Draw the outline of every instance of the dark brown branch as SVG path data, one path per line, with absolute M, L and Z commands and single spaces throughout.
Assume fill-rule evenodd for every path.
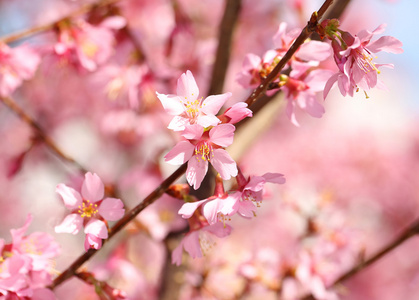
M 140 213 L 144 209 L 158 199 L 169 187 L 175 180 L 185 173 L 187 167 L 186 163 L 181 166 L 171 175 L 167 179 L 163 181 L 161 185 L 145 198 L 142 202 L 129 212 L 120 220 L 114 225 L 110 231 L 108 239 L 112 238 L 117 233 Z M 333 0 L 326 0 L 320 9 L 318 13 L 314 13 L 309 23 L 294 43 L 274 70 L 278 74 L 295 52 L 304 42 L 307 37 L 313 32 L 314 32 L 317 25 L 317 20 L 321 18 L 327 9 L 333 2 Z M 54 280 L 50 288 L 54 288 L 74 275 L 78 268 L 99 250 L 91 249 L 82 255 Z M 260 86 L 251 95 L 246 102 L 249 106 L 261 97 L 270 83 L 275 79 L 276 75 L 274 76 L 268 76 Z M 278 66 L 282 63 L 282 67 Z
M 84 5 L 77 10 L 51 23 L 34 27 L 28 29 L 20 32 L 11 34 L 0 38 L 0 43 L 8 43 L 34 35 L 51 29 L 58 23 L 70 18 L 83 14 L 87 13 L 93 9 L 93 8 L 98 7 L 110 5 L 122 0 L 102 0 L 95 3 Z
M 211 79 L 210 86 L 208 91 L 208 95 L 220 94 L 222 92 L 226 74 L 229 63 L 231 46 L 233 33 L 239 14 L 241 5 L 241 0 L 227 0 L 223 17 L 220 25 L 219 34 L 219 41 L 216 56 L 215 62 L 213 66 Z
M 1 101 L 15 113 L 19 118 L 30 126 L 34 129 L 38 137 L 44 142 L 46 146 L 50 149 L 60 158 L 70 163 L 75 165 L 81 172 L 86 173 L 87 171 L 80 163 L 76 161 L 71 157 L 65 154 L 55 143 L 45 132 L 38 123 L 27 114 L 12 98 L 8 97 L 0 97 L 0 101 Z

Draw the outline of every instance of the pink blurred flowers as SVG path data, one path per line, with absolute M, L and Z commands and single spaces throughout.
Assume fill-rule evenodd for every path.
M 0 299 L 23 299 L 46 300 L 51 300 L 55 299 L 54 293 L 46 287 L 52 283 L 53 265 L 53 260 L 60 252 L 60 247 L 49 234 L 41 232 L 35 232 L 28 235 L 25 234 L 32 220 L 32 216 L 28 215 L 26 222 L 20 229 L 11 229 L 12 243 L 6 245 L 3 239 L 0 239 Z
M 82 185 L 81 193 L 63 184 L 58 184 L 56 190 L 60 195 L 63 200 L 66 207 L 71 210 L 71 213 L 65 217 L 61 224 L 55 227 L 55 232 L 60 233 L 64 232 L 68 233 L 77 234 L 83 226 L 86 235 L 84 244 L 86 251 L 90 248 L 99 249 L 102 245 L 102 239 L 108 238 L 108 229 L 105 221 L 115 221 L 121 218 L 125 212 L 122 201 L 115 198 L 107 198 L 103 199 L 104 195 L 104 185 L 98 175 L 89 172 L 85 174 L 85 179 Z
M 23 80 L 27 80 L 34 76 L 34 74 L 40 62 L 40 56 L 32 49 L 27 45 L 23 45 L 15 48 L 11 48 L 5 44 L 0 43 L 0 96 L 10 96 L 15 90 L 15 89 L 21 85 Z

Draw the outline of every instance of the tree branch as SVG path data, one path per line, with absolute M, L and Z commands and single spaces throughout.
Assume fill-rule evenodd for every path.
M 89 4 L 84 5 L 77 10 L 55 21 L 48 24 L 38 26 L 27 29 L 20 32 L 11 34 L 0 38 L 0 43 L 10 43 L 15 41 L 21 39 L 49 30 L 53 29 L 56 24 L 70 18 L 83 14 L 87 13 L 93 9 L 93 8 L 98 7 L 110 5 L 118 2 L 122 0 L 102 0 L 95 3 Z

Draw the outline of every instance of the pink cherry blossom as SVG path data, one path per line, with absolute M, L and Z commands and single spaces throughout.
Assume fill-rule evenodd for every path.
M 98 239 L 106 239 L 108 236 L 108 230 L 104 220 L 111 221 L 115 221 L 121 218 L 125 212 L 122 201 L 115 198 L 107 198 L 103 199 L 104 195 L 104 185 L 98 175 L 87 172 L 80 193 L 64 184 L 59 184 L 55 190 L 62 198 L 66 207 L 71 210 L 71 213 L 65 217 L 61 224 L 55 227 L 55 232 L 59 233 L 64 232 L 77 234 L 83 226 L 86 237 L 85 246 L 86 250 L 91 247 L 98 249 L 102 246 Z
M 252 117 L 253 115 L 252 111 L 251 110 L 247 108 L 247 103 L 243 102 L 239 102 L 230 107 L 221 115 L 217 117 L 224 123 L 234 124 L 242 120 L 247 117 Z
M 366 30 L 361 31 L 354 37 L 348 32 L 341 32 L 341 45 L 337 40 L 332 40 L 332 45 L 334 52 L 334 57 L 339 70 L 328 80 L 324 89 L 324 98 L 326 98 L 330 90 L 337 81 L 342 96 L 348 95 L 352 97 L 356 91 L 360 88 L 365 91 L 369 91 L 372 88 L 376 87 L 384 89 L 384 84 L 378 79 L 379 67 L 386 67 L 393 68 L 392 64 L 377 64 L 373 62 L 374 56 L 371 54 L 383 51 L 396 54 L 403 53 L 402 44 L 398 39 L 390 36 L 383 36 L 373 42 L 370 42 L 374 35 L 382 33 L 387 25 L 383 24 L 376 28 L 373 32 Z
M 179 165 L 188 162 L 188 167 L 186 173 L 186 178 L 189 184 L 194 186 L 194 189 L 198 189 L 208 169 L 208 162 L 210 162 L 220 175 L 222 179 L 227 180 L 237 175 L 237 165 L 224 148 L 232 144 L 234 135 L 235 127 L 231 124 L 221 124 L 212 128 L 208 133 L 201 125 L 196 124 L 194 125 L 189 125 L 184 131 L 182 135 L 186 140 L 181 141 L 170 151 L 166 154 L 165 159 L 169 164 Z
M 329 44 L 318 41 L 309 40 L 302 45 L 295 54 L 292 61 L 304 62 L 312 66 L 317 66 L 319 63 L 319 61 L 323 61 L 329 57 L 331 53 L 331 48 Z M 274 45 L 279 56 L 282 57 L 288 50 L 301 31 L 302 30 L 297 28 L 287 31 L 287 24 L 284 22 L 282 22 L 279 27 L 277 32 L 273 38 Z
M 40 62 L 40 56 L 32 49 L 27 45 L 23 45 L 15 48 L 11 48 L 5 44 L 0 43 L 0 96 L 9 96 L 21 85 L 23 80 L 27 80 L 33 77 L 36 70 Z
M 303 70 L 295 69 L 292 70 L 289 77 L 285 81 L 285 83 L 282 88 L 285 94 L 287 102 L 286 111 L 287 116 L 294 125 L 299 126 L 294 113 L 295 106 L 298 106 L 312 116 L 317 118 L 321 118 L 325 111 L 323 105 L 317 101 L 316 93 L 322 91 L 327 80 L 332 76 L 333 72 L 328 70 L 319 69 L 312 71 L 309 73 L 305 71 L 305 66 Z
M 172 263 L 179 265 L 182 263 L 182 252 L 183 248 L 192 258 L 199 258 L 203 256 L 206 252 L 210 250 L 214 243 L 212 236 L 212 234 L 220 238 L 227 236 L 231 233 L 232 228 L 228 225 L 224 225 L 221 223 L 216 223 L 212 225 L 203 225 L 197 229 L 192 230 L 184 236 L 180 244 L 176 247 L 172 253 Z
M 177 83 L 177 95 L 168 95 L 156 93 L 157 95 L 167 113 L 175 116 L 169 124 L 168 128 L 176 131 L 180 131 L 184 130 L 186 125 L 197 124 L 205 128 L 211 126 L 215 126 L 220 123 L 220 120 L 215 116 L 227 100 L 232 96 L 230 92 L 219 95 L 213 95 L 203 99 L 202 96 L 199 100 L 199 90 L 192 73 L 188 70 L 186 73 L 182 74 Z
M 230 197 L 236 201 L 232 205 L 233 208 L 228 215 L 231 215 L 237 213 L 243 217 L 248 218 L 252 218 L 255 214 L 256 208 L 259 206 L 263 199 L 263 189 L 266 182 L 274 183 L 279 184 L 284 184 L 285 180 L 284 175 L 277 173 L 267 173 L 261 176 L 253 176 L 246 180 L 241 172 L 239 172 L 237 178 L 238 186 L 239 186 L 237 191 L 233 193 Z
M 59 28 L 58 43 L 54 45 L 54 53 L 59 56 L 61 60 L 79 67 L 80 66 L 89 71 L 95 71 L 97 67 L 107 61 L 113 53 L 113 45 L 115 41 L 113 29 L 119 29 L 125 26 L 126 22 L 124 18 L 116 16 L 105 19 L 100 25 L 95 26 L 81 19 L 71 22 L 73 23 L 63 22 L 59 23 Z

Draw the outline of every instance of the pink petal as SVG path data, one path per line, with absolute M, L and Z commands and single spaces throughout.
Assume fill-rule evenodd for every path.
M 235 104 L 232 107 L 228 108 L 224 114 L 231 119 L 229 122 L 230 124 L 234 124 L 240 121 L 246 117 L 252 117 L 253 115 L 251 110 L 247 108 L 248 104 L 243 102 L 239 102 Z
M 106 239 L 108 236 L 108 231 L 106 226 L 104 222 L 100 220 L 92 218 L 86 225 L 84 231 L 85 234 L 90 234 L 102 239 Z
M 125 18 L 121 16 L 110 16 L 112 17 L 108 17 L 103 21 L 101 22 L 99 26 L 101 27 L 105 27 L 109 29 L 112 29 L 117 30 L 122 28 L 126 26 L 127 24 L 127 22 Z
M 197 258 L 202 257 L 202 253 L 201 246 L 199 240 L 199 231 L 193 231 L 185 236 L 182 242 L 183 242 L 183 246 L 186 252 L 188 252 L 191 257 L 193 258 Z
M 212 115 L 199 115 L 197 119 L 197 124 L 205 128 L 211 126 L 215 126 L 221 122 L 216 116 Z
M 202 181 L 206 174 L 208 169 L 208 162 L 206 161 L 201 160 L 199 156 L 193 156 L 189 161 L 188 163 L 188 167 L 186 173 L 186 178 L 188 182 L 192 187 L 193 184 L 194 189 L 198 189 L 201 185 Z
M 196 82 L 192 73 L 188 70 L 186 73 L 182 74 L 177 83 L 177 95 L 181 98 L 183 102 L 188 101 L 194 101 L 198 98 L 199 94 L 199 90 L 197 86 Z
M 97 250 L 101 248 L 102 246 L 102 239 L 96 236 L 91 234 L 87 234 L 85 237 L 84 247 L 87 252 L 89 249 L 95 249 Z
M 262 67 L 261 66 L 262 61 L 260 57 L 259 56 L 252 53 L 248 53 L 245 57 L 243 61 L 242 69 L 245 70 L 249 71 L 254 69 L 258 69 Z
M 230 156 L 226 150 L 221 149 L 217 149 L 213 151 L 214 156 L 211 158 L 211 163 L 220 175 L 222 179 L 227 180 L 231 178 L 231 176 L 236 177 L 238 172 L 237 167 L 237 166 L 235 162 Z
M 219 222 L 218 222 L 213 225 L 207 226 L 203 228 L 202 229 L 202 230 L 207 231 L 215 235 L 220 238 L 226 237 L 226 236 L 230 235 L 232 228 L 232 227 L 227 224 L 224 225 L 223 223 Z
M 183 130 L 182 136 L 189 140 L 195 140 L 200 139 L 203 133 L 204 133 L 204 129 L 201 125 L 195 124 L 187 126 L 186 127 L 184 131 Z
M 287 117 L 290 119 L 291 123 L 298 127 L 300 126 L 297 120 L 296 119 L 294 111 L 295 103 L 292 99 L 288 98 L 287 100 L 286 113 Z
M 323 93 L 323 98 L 325 99 L 333 86 L 336 82 L 338 78 L 339 74 L 340 73 L 334 73 L 336 74 L 332 75 L 326 83 L 325 86 Z
M 266 181 L 264 177 L 262 176 L 252 176 L 249 181 L 246 185 L 244 189 L 247 190 L 258 191 L 262 190 Z
M 28 214 L 26 220 L 24 224 L 21 228 L 16 229 L 12 229 L 10 230 L 13 242 L 13 244 L 19 244 L 22 240 L 29 226 L 33 219 L 33 216 L 30 214 Z
M 207 199 L 203 199 L 205 200 L 202 200 L 194 202 L 190 202 L 184 203 L 180 209 L 179 208 L 178 214 L 182 216 L 182 218 L 187 219 L 191 217 L 199 206 L 200 206 L 207 201 Z
M 171 115 L 178 115 L 182 114 L 185 110 L 185 108 L 179 96 L 174 95 L 170 95 L 160 94 L 156 92 L 158 98 L 161 102 L 163 107 L 168 114 Z
M 405 52 L 402 48 L 403 45 L 402 42 L 395 38 L 391 36 L 383 36 L 377 40 L 367 46 L 368 50 L 375 53 L 380 51 L 384 51 L 390 53 L 399 54 Z
M 180 131 L 184 130 L 186 125 L 189 125 L 190 122 L 189 119 L 178 116 L 175 116 L 171 121 L 168 126 L 167 128 L 176 131 Z
M 98 210 L 100 215 L 106 220 L 110 221 L 114 221 L 118 220 L 123 217 L 123 216 L 125 212 L 124 205 L 120 199 L 112 198 L 105 198 L 100 205 Z
M 239 207 L 241 195 L 243 193 L 239 192 L 234 192 L 236 193 L 231 194 L 226 198 L 222 200 L 222 206 L 220 210 L 220 211 L 223 215 L 230 216 L 234 215 L 237 211 Z
M 77 191 L 72 188 L 69 187 L 64 184 L 58 184 L 56 188 L 56 192 L 62 197 L 65 207 L 71 210 L 75 209 L 82 204 L 82 200 L 81 195 Z
M 84 199 L 92 202 L 96 202 L 104 198 L 104 184 L 96 173 L 93 173 L 89 172 L 85 174 L 85 179 L 82 186 L 81 193 Z
M 306 61 L 322 61 L 328 58 L 331 54 L 331 46 L 328 44 L 323 42 L 317 41 L 310 41 L 305 43 L 299 48 L 299 49 L 296 55 L 299 58 Z
M 313 71 L 308 75 L 304 81 L 309 87 L 310 91 L 315 92 L 319 92 L 324 90 L 326 82 L 334 75 L 334 72 L 330 70 L 319 69 Z
M 317 102 L 316 96 L 313 94 L 307 93 L 303 93 L 300 98 L 303 99 L 303 95 L 305 101 L 303 109 L 309 114 L 314 117 L 319 118 L 321 118 L 325 112 L 324 108 L 321 104 Z
M 56 233 L 66 233 L 77 234 L 81 228 L 83 223 L 83 219 L 80 215 L 76 214 L 69 214 L 71 215 L 67 215 L 60 225 L 57 226 L 56 225 L 54 229 Z
M 183 245 L 183 241 L 173 250 L 171 258 L 172 258 L 172 264 L 176 264 L 178 266 L 182 263 Z
M 227 100 L 231 97 L 232 93 L 228 92 L 220 95 L 213 95 L 206 98 L 202 103 L 202 107 L 201 111 L 205 113 L 205 114 L 216 115 Z
M 230 146 L 233 142 L 234 136 L 235 126 L 231 124 L 221 124 L 211 129 L 209 133 L 210 141 L 215 144 L 220 145 L 218 146 L 225 147 Z
M 192 156 L 195 148 L 194 144 L 193 146 L 189 141 L 179 141 L 165 156 L 165 161 L 173 165 L 180 165 L 184 163 L 189 160 Z
M 207 220 L 210 225 L 214 224 L 218 222 L 218 214 L 220 211 L 222 207 L 222 203 L 223 199 L 216 198 L 215 199 L 207 201 L 203 206 L 203 214 L 204 216 Z
M 267 173 L 261 176 L 264 178 L 265 178 L 266 182 L 281 184 L 285 183 L 286 181 L 284 175 L 279 173 Z
M 244 200 L 246 201 L 240 201 L 240 204 L 238 210 L 238 214 L 239 214 L 243 217 L 247 218 L 251 218 L 255 216 L 255 213 L 257 208 L 253 202 L 248 200 Z

